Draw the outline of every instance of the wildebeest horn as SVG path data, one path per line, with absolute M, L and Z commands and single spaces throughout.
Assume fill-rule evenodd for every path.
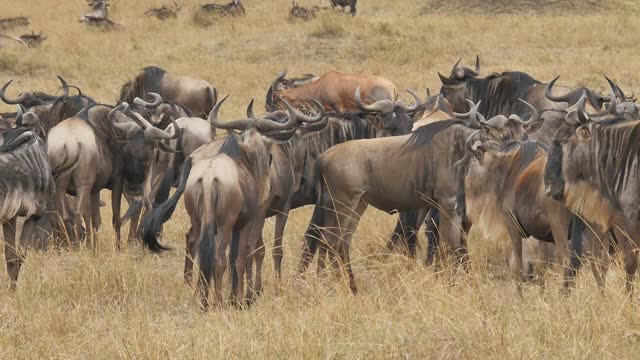
M 405 90 L 410 93 L 414 98 L 414 104 L 408 108 L 402 101 L 398 100 L 397 100 L 395 104 L 403 109 L 407 112 L 412 112 L 418 109 L 421 105 L 421 101 L 419 97 L 416 93 L 409 89 Z
M 510 115 L 509 118 L 512 119 L 518 120 L 520 122 L 524 125 L 529 125 L 535 123 L 539 118 L 539 114 L 536 108 L 532 105 L 526 101 L 520 98 L 518 100 L 527 106 L 531 111 L 531 115 L 529 119 L 530 120 L 524 121 L 522 120 L 519 115 L 515 114 Z
M 17 125 L 22 126 L 22 120 L 23 114 L 25 111 L 22 105 L 18 104 L 17 106 L 15 122 Z
M 475 67 L 476 77 L 479 74 L 480 70 L 480 61 L 479 56 L 480 55 L 476 54 L 476 60 Z
M 246 112 L 247 118 L 255 118 L 253 111 L 254 98 L 253 100 L 252 98 L 248 106 L 247 107 Z
M 469 112 L 465 113 L 453 113 L 454 116 L 459 119 L 470 120 L 470 126 L 473 128 L 480 128 L 480 122 L 485 122 L 484 117 L 478 111 L 479 107 L 481 103 L 481 100 L 474 104 L 469 98 L 464 100 L 469 104 L 470 108 Z
M 159 94 L 152 92 L 150 92 L 147 94 L 153 98 L 153 102 L 148 102 L 138 97 L 137 96 L 134 100 L 134 104 L 145 107 L 145 108 L 150 109 L 154 109 L 156 108 L 163 102 L 162 98 Z
M 69 93 L 69 86 L 65 79 L 60 75 L 57 75 L 57 77 L 61 83 L 63 91 L 63 93 L 61 97 L 60 98 L 64 99 L 68 97 Z
M 157 128 L 150 124 L 143 116 L 136 112 L 131 112 L 132 115 L 138 119 L 143 126 L 145 139 L 153 141 L 162 139 L 166 140 L 170 139 L 174 139 L 178 137 L 180 129 L 172 115 L 171 117 L 170 117 L 175 130 L 173 135 L 169 133 L 164 130 Z
M 450 77 L 457 79 L 462 79 L 464 76 L 464 71 L 463 69 L 459 69 L 458 66 L 462 59 L 463 58 L 459 58 L 452 68 Z
M 218 112 L 221 106 L 226 100 L 230 96 L 227 95 L 219 102 L 213 107 L 208 116 L 208 120 L 213 127 L 223 129 L 231 129 L 244 130 L 251 125 L 252 125 L 255 120 L 254 118 L 235 120 L 226 122 L 220 122 L 218 119 Z
M 446 86 L 450 86 L 457 85 L 459 82 L 456 80 L 445 76 L 438 72 L 438 74 L 442 84 Z
M 0 88 L 0 99 L 7 104 L 14 105 L 19 104 L 23 102 L 26 95 L 27 94 L 22 94 L 17 97 L 18 98 L 11 100 L 13 99 L 6 98 L 5 93 L 5 92 L 8 87 L 13 81 L 14 80 L 9 80 L 5 85 Z
M 256 125 L 259 129 L 264 131 L 285 130 L 292 129 L 296 125 L 297 121 L 296 111 L 286 100 L 282 99 L 282 101 L 287 109 L 288 115 L 287 121 L 284 123 L 280 123 L 270 118 L 268 114 L 265 116 L 258 119 Z
M 315 117 L 311 117 L 297 110 L 296 111 L 296 116 L 299 123 L 313 123 L 321 121 L 324 117 L 324 107 L 320 102 L 315 99 L 312 99 L 312 101 L 317 109 L 318 109 L 318 113 Z
M 370 105 L 363 105 L 361 98 L 361 93 L 360 86 L 356 88 L 355 98 L 356 104 L 359 109 L 364 112 L 378 112 L 387 114 L 392 112 L 395 106 L 390 100 L 386 99 L 380 100 Z
M 427 98 L 428 100 L 431 96 L 430 89 L 427 87 L 426 92 Z
M 605 78 L 609 84 L 612 91 L 619 98 L 620 102 L 626 102 L 627 100 L 626 96 L 625 95 L 622 91 L 620 87 L 612 80 L 606 76 L 605 77 Z M 602 98 L 606 100 L 604 101 L 611 101 L 611 99 L 605 99 L 607 98 Z
M 560 96 L 552 95 L 552 88 L 557 80 L 558 80 L 560 76 L 558 76 L 555 78 L 550 82 L 546 85 L 544 93 L 545 97 L 550 100 L 556 102 L 569 102 L 570 100 L 570 93 Z
M 590 120 L 589 116 L 585 109 L 586 96 L 582 96 L 584 97 L 581 97 L 577 105 L 577 116 L 578 120 L 581 124 L 585 124 L 589 122 Z M 612 99 L 612 100 L 612 105 L 616 104 L 614 99 Z M 616 97 L 614 96 L 612 92 L 612 96 Z

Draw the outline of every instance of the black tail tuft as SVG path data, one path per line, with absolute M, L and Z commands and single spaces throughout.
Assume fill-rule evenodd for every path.
M 215 245 L 216 223 L 207 225 L 201 236 L 198 255 L 199 259 L 199 269 L 204 282 L 208 287 L 215 270 L 214 266 L 215 250 Z
M 585 224 L 581 218 L 576 215 L 572 215 L 570 226 L 570 241 L 569 245 L 570 249 L 570 267 L 572 274 L 573 277 L 582 264 L 581 261 L 583 242 L 582 244 L 583 234 L 585 230 Z
M 152 211 L 145 216 L 142 222 L 142 239 L 145 245 L 153 252 L 160 252 L 172 249 L 160 244 L 157 239 L 157 235 L 161 227 L 172 215 L 175 209 L 179 199 L 185 190 L 188 177 L 192 167 L 192 162 L 191 158 L 188 158 L 183 165 L 181 175 L 179 186 L 173 196 L 163 203 L 154 208 Z
M 236 289 L 238 285 L 238 274 L 236 268 L 236 263 L 238 255 L 239 249 L 239 231 L 233 231 L 229 253 L 229 269 L 231 276 L 232 289 Z
M 121 221 L 123 223 L 138 215 L 142 209 L 143 205 L 142 201 L 140 200 L 133 200 L 129 205 L 129 207 L 126 212 L 122 217 Z

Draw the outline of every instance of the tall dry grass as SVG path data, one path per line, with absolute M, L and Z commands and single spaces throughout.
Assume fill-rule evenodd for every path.
M 614 264 L 605 292 L 599 292 L 589 271 L 581 273 L 575 292 L 560 296 L 557 278 L 549 277 L 546 290 L 532 284 L 525 287 L 523 298 L 518 298 L 504 264 L 505 239 L 473 237 L 469 241 L 472 263 L 471 275 L 434 274 L 433 269 L 389 252 L 383 247 L 396 218 L 373 210 L 367 211 L 353 240 L 353 260 L 360 292 L 353 297 L 344 283 L 331 277 L 319 278 L 312 271 L 305 278 L 294 275 L 301 237 L 310 216 L 310 208 L 294 211 L 287 226 L 283 282 L 279 288 L 269 258 L 265 265 L 265 293 L 250 310 L 199 313 L 192 289 L 182 284 L 183 240 L 190 220 L 181 206 L 166 228 L 165 241 L 177 250 L 160 256 L 150 255 L 136 245 L 116 254 L 109 210 L 105 207 L 97 254 L 89 251 L 29 253 L 16 293 L 0 291 L 0 357 L 7 358 L 388 358 L 635 358 L 640 348 L 640 319 L 638 306 L 625 298 L 621 266 Z M 40 49 L 4 48 L 0 50 L 0 81 L 15 79 L 10 94 L 29 89 L 55 90 L 57 73 L 104 103 L 113 103 L 120 85 L 145 65 L 158 65 L 170 71 L 207 79 L 223 93 L 233 95 L 223 109 L 222 117 L 241 116 L 250 97 L 262 104 L 268 83 L 285 67 L 292 73 L 321 73 L 331 69 L 382 74 L 394 80 L 400 88 L 439 89 L 437 71 L 445 73 L 460 55 L 470 62 L 477 52 L 481 55 L 484 73 L 511 69 L 524 70 L 545 81 L 561 73 L 563 84 L 605 88 L 603 73 L 617 80 L 624 89 L 637 89 L 640 77 L 636 70 L 640 57 L 637 40 L 640 26 L 629 9 L 635 9 L 634 1 L 610 1 L 608 6 L 584 16 L 561 13 L 490 16 L 424 12 L 425 1 L 360 0 L 358 17 L 325 13 L 309 23 L 288 22 L 289 0 L 245 1 L 248 14 L 246 18 L 220 19 L 206 29 L 191 23 L 198 2 L 185 2 L 178 19 L 164 22 L 141 15 L 150 7 L 161 5 L 163 1 L 112 1 L 113 20 L 125 26 L 123 31 L 107 32 L 86 28 L 76 20 L 85 9 L 85 1 L 0 0 L 1 16 L 30 15 L 33 30 L 41 30 L 49 37 Z M 273 222 L 269 220 L 264 235 L 269 250 L 273 239 Z M 0 282 L 9 283 L 6 274 L 0 271 Z

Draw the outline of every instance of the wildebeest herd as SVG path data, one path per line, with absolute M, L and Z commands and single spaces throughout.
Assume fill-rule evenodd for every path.
M 512 244 L 512 265 L 518 286 L 532 274 L 523 239 L 536 246 L 555 243 L 554 260 L 564 272 L 564 288 L 570 287 L 581 260 L 583 244 L 594 259 L 593 271 L 599 285 L 604 286 L 610 247 L 622 251 L 629 295 L 637 267 L 637 240 L 640 236 L 640 187 L 637 181 L 640 164 L 640 116 L 634 99 L 606 77 L 610 90 L 607 95 L 582 87 L 574 89 L 556 85 L 558 77 L 545 84 L 520 71 L 482 75 L 478 57 L 474 70 L 456 63 L 448 76 L 439 74 L 442 86 L 438 94 L 424 98 L 411 90 L 412 104 L 399 100 L 395 83 L 381 76 L 335 72 L 288 79 L 285 70 L 266 88 L 266 113 L 255 115 L 251 100 L 243 117 L 222 122 L 218 114 L 225 101 L 208 82 L 147 66 L 122 86 L 116 105 L 99 104 L 60 77 L 62 95 L 25 91 L 13 98 L 8 93 L 12 80 L 0 88 L 0 100 L 17 106 L 16 112 L 0 114 L 0 219 L 3 223 L 7 269 L 14 288 L 28 247 L 46 249 L 52 242 L 95 247 L 100 224 L 100 190 L 110 189 L 117 249 L 121 246 L 122 221 L 130 220 L 129 242 L 139 239 L 154 253 L 169 250 L 159 240 L 163 225 L 169 220 L 182 197 L 192 225 L 186 234 L 185 283 L 192 283 L 194 260 L 198 263 L 197 287 L 202 308 L 208 309 L 210 283 L 214 286 L 214 304 L 221 307 L 223 278 L 228 269 L 232 304 L 251 303 L 262 291 L 262 265 L 266 250 L 262 235 L 265 219 L 276 216 L 273 254 L 276 277 L 281 278 L 284 230 L 290 210 L 307 205 L 316 205 L 303 241 L 298 270 L 303 273 L 317 253 L 319 272 L 328 265 L 347 274 L 352 292 L 358 291 L 350 259 L 350 242 L 368 205 L 389 213 L 400 212 L 397 225 L 389 241 L 389 249 L 402 249 L 415 258 L 417 233 L 423 223 L 427 231 L 427 263 L 433 263 L 437 254 L 450 255 L 454 263 L 469 272 L 466 234 L 474 224 L 492 237 L 510 237 Z M 121 197 L 129 201 L 129 211 L 121 217 Z M 16 236 L 17 217 L 25 218 L 20 237 Z

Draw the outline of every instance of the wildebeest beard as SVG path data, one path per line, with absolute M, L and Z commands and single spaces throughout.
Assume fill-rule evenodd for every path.
M 144 98 L 144 95 L 151 92 L 161 93 L 161 83 L 166 71 L 160 68 L 153 66 L 142 68 L 134 80 L 127 81 L 121 88 L 118 103 L 127 102 L 131 105 L 136 97 Z

